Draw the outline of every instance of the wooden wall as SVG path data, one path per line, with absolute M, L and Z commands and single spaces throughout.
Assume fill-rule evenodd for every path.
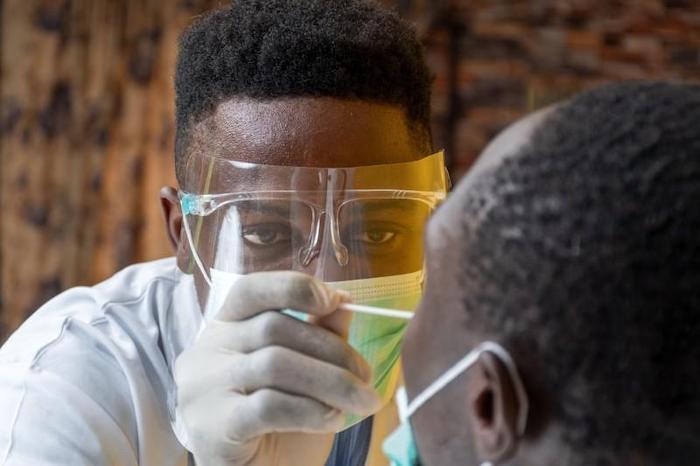
M 158 199 L 159 186 L 175 183 L 172 158 L 174 94 L 172 81 L 178 33 L 194 16 L 220 2 L 211 0 L 173 1 L 148 0 L 2 0 L 2 62 L 0 114 L 1 185 L 0 314 L 0 339 L 47 299 L 70 286 L 95 283 L 134 261 L 165 256 L 170 252 L 162 229 Z
M 173 184 L 173 70 L 178 32 L 196 15 L 225 1 L 221 0 L 0 0 L 0 207 L 0 341 L 42 303 L 67 287 L 95 283 L 130 263 L 170 254 L 161 224 L 157 195 L 161 185 Z M 434 90 L 434 130 L 437 145 L 449 149 L 454 178 L 461 176 L 490 137 L 524 113 L 577 90 L 611 80 L 631 78 L 700 79 L 700 0 L 383 0 L 416 22 L 427 47 L 428 59 L 436 75 Z

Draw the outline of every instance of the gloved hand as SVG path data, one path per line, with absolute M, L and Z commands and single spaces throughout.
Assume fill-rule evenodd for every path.
M 323 465 L 330 451 L 335 431 L 343 426 L 344 412 L 368 416 L 381 408 L 380 399 L 371 386 L 371 368 L 346 342 L 350 316 L 345 312 L 337 311 L 338 305 L 349 297 L 308 276 L 294 272 L 264 272 L 244 276 L 234 283 L 222 308 L 202 332 L 195 344 L 180 355 L 176 362 L 175 377 L 178 390 L 178 415 L 182 417 L 197 466 L 306 466 Z M 273 310 L 287 308 L 302 311 L 314 316 L 306 323 Z

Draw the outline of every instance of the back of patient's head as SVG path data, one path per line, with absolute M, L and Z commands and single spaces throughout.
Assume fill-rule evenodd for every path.
M 530 143 L 481 179 L 468 197 L 466 217 L 479 220 L 465 228 L 469 246 L 461 258 L 467 291 L 465 306 L 471 313 L 472 323 L 512 348 L 524 373 L 535 374 L 531 383 L 541 388 L 550 400 L 549 420 L 562 427 L 565 442 L 585 464 L 698 464 L 700 447 L 700 86 L 662 83 L 637 82 L 614 85 L 583 93 L 552 111 L 533 136 Z

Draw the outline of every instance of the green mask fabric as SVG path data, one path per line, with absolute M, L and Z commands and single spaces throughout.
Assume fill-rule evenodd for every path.
M 399 364 L 401 344 L 408 322 L 407 320 L 381 316 L 355 313 L 350 324 L 349 343 L 373 368 L 373 385 L 386 406 L 394 396 L 400 375 Z M 327 283 L 332 287 L 349 292 L 353 299 L 353 303 L 380 308 L 414 310 L 422 297 L 423 270 L 417 272 L 400 275 Z M 362 420 L 362 418 L 348 413 L 344 429 L 349 427 Z

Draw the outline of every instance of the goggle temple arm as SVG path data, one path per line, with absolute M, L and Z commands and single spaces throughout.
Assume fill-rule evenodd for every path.
M 188 242 L 191 255 L 201 272 L 204 279 L 210 288 L 212 285 L 212 281 L 204 266 L 204 265 L 196 249 L 192 233 L 189 225 L 188 216 L 191 210 L 191 206 L 186 202 L 191 199 L 181 194 L 180 197 L 180 201 L 183 218 L 183 226 Z

